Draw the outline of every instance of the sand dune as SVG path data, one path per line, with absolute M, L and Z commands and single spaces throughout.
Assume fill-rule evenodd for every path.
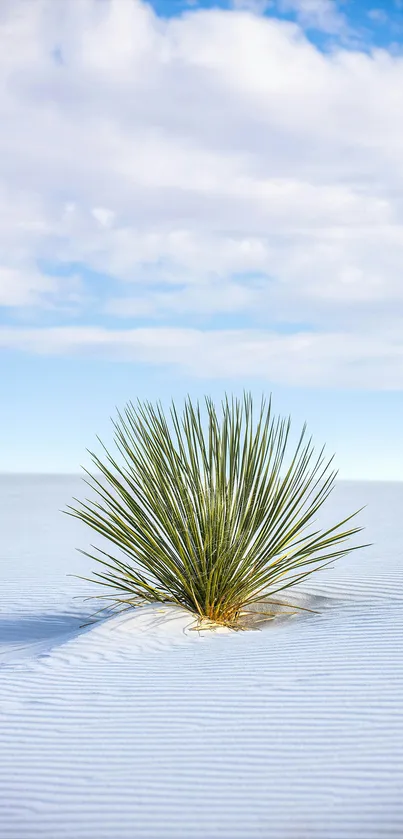
M 95 605 L 74 598 L 85 589 L 85 584 L 65 574 L 88 572 L 88 561 L 73 551 L 89 537 L 79 524 L 57 513 L 77 491 L 76 479 L 2 478 L 0 484 L 2 514 L 0 640 L 0 835 L 6 839 L 237 839 L 399 839 L 403 834 L 403 556 L 400 532 L 403 485 L 339 485 L 331 505 L 332 516 L 368 502 L 363 519 L 368 526 L 365 539 L 377 543 L 317 576 L 296 595 L 298 602 L 321 610 L 319 615 L 304 613 L 274 620 L 257 632 L 193 632 L 190 615 L 175 608 L 149 607 L 82 628 Z

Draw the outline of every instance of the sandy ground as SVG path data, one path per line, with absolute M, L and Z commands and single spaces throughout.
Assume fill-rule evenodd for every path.
M 328 506 L 331 519 L 367 503 L 360 520 L 367 525 L 365 540 L 376 544 L 314 577 L 297 596 L 300 602 L 320 610 L 319 616 L 306 613 L 274 621 L 259 632 L 193 633 L 190 616 L 178 609 L 153 607 L 80 629 L 94 606 L 77 597 L 91 588 L 66 574 L 88 573 L 91 562 L 73 550 L 88 545 L 91 537 L 80 524 L 57 512 L 83 490 L 79 478 L 4 477 L 0 479 L 1 544 L 0 549 L 0 833 L 2 839 L 247 839 L 403 839 L 403 484 L 340 484 Z

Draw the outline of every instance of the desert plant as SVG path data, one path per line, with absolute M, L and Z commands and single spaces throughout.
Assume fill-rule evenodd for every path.
M 117 453 L 114 458 L 103 445 L 104 459 L 90 452 L 97 474 L 87 472 L 86 482 L 96 495 L 67 509 L 70 514 L 82 520 L 118 549 L 116 554 L 93 546 L 94 554 L 82 551 L 102 566 L 91 579 L 113 590 L 110 596 L 114 607 L 124 608 L 151 602 L 179 604 L 202 621 L 238 628 L 245 626 L 251 609 L 267 618 L 276 594 L 299 583 L 312 573 L 357 548 L 341 544 L 362 528 L 344 529 L 355 513 L 327 530 L 311 529 L 317 512 L 332 491 L 336 475 L 322 450 L 317 456 L 304 428 L 289 458 L 290 419 L 275 418 L 270 402 L 263 400 L 255 417 L 250 394 L 241 400 L 225 397 L 220 418 L 211 399 L 205 398 L 205 414 L 188 399 L 180 416 L 173 403 L 167 418 L 160 404 L 129 403 L 113 423 Z

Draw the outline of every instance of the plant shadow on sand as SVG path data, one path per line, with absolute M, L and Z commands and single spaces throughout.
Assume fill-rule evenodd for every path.
M 204 635 L 222 631 L 228 634 L 236 634 L 236 630 L 204 620 L 199 621 L 197 616 L 175 604 L 165 603 L 155 603 L 123 610 L 94 622 L 92 626 L 100 625 L 111 630 L 129 629 L 135 631 L 159 635 L 177 633 L 187 635 L 197 633 Z M 300 621 L 313 618 L 324 611 L 341 604 L 337 598 L 316 594 L 311 594 L 303 592 L 295 592 L 286 604 L 271 601 L 263 604 L 258 603 L 248 608 L 241 628 L 246 631 L 260 630 L 270 626 L 273 628 L 282 624 L 288 624 L 291 619 Z
M 167 641 L 172 634 L 187 635 L 199 634 L 204 635 L 223 631 L 227 634 L 237 634 L 232 630 L 221 626 L 198 622 L 195 616 L 175 605 L 168 604 L 150 604 L 116 613 L 109 613 L 96 619 L 91 619 L 91 614 L 71 614 L 67 613 L 51 614 L 20 615 L 0 618 L 0 666 L 16 664 L 25 659 L 48 655 L 55 649 L 76 638 L 101 627 L 105 643 L 108 634 L 118 630 L 138 632 L 144 637 L 158 635 L 161 641 L 165 635 Z M 250 618 L 245 619 L 244 626 L 245 630 L 260 630 L 281 625 L 308 620 L 341 604 L 337 598 L 321 595 L 295 592 L 286 606 L 275 603 L 260 605 L 250 608 Z M 270 611 L 270 616 L 260 615 L 259 611 Z
M 74 614 L 27 614 L 0 618 L 0 664 L 4 662 L 8 664 L 34 654 L 48 654 L 55 646 L 59 646 L 87 630 L 81 627 L 86 616 Z

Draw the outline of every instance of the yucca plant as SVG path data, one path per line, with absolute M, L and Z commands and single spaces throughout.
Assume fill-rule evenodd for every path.
M 272 604 L 278 605 L 277 595 L 358 546 L 345 546 L 346 540 L 362 528 L 345 528 L 356 513 L 324 531 L 313 527 L 315 516 L 333 489 L 336 473 L 322 451 L 317 456 L 304 428 L 290 455 L 290 419 L 275 418 L 270 402 L 263 399 L 255 417 L 251 395 L 245 395 L 242 400 L 225 398 L 220 417 L 211 399 L 205 398 L 205 413 L 188 399 L 180 416 L 173 403 L 167 418 L 160 404 L 129 403 L 113 423 L 116 448 L 115 457 L 103 446 L 104 459 L 90 452 L 97 474 L 87 473 L 86 481 L 95 496 L 67 509 L 70 514 L 82 520 L 118 550 L 94 548 L 95 554 L 84 552 L 101 566 L 91 579 L 109 588 L 112 607 L 127 608 L 151 602 L 179 604 L 194 615 L 200 623 L 238 628 L 247 627 L 251 614 L 267 619 L 272 613 Z

